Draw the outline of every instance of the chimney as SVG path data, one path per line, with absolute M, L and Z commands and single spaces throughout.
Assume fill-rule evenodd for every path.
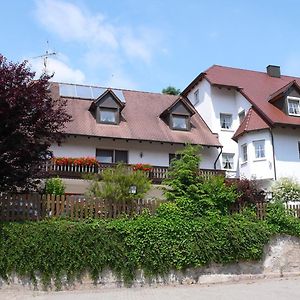
M 270 65 L 268 65 L 267 68 L 267 74 L 271 77 L 273 77 L 280 78 L 281 74 L 280 73 L 280 66 Z

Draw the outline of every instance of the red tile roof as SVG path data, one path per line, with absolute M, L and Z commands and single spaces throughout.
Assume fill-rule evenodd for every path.
M 250 108 L 247 113 L 243 121 L 240 125 L 233 137 L 233 140 L 237 141 L 240 136 L 247 132 L 249 132 L 264 129 L 269 129 L 270 127 L 259 115 L 254 108 Z
M 281 124 L 285 125 L 300 126 L 300 118 L 287 115 L 282 111 L 271 103 L 269 102 L 270 96 L 284 88 L 294 82 L 298 85 L 300 85 L 300 78 L 287 76 L 281 76 L 280 78 L 270 77 L 267 73 L 247 70 L 221 66 L 217 65 L 213 65 L 209 69 L 197 76 L 183 92 L 182 94 L 185 95 L 201 80 L 205 78 L 213 85 L 220 85 L 233 87 L 240 91 L 256 109 L 258 114 L 267 122 L 271 125 Z
M 160 117 L 161 113 L 170 107 L 178 98 L 178 96 L 174 96 L 155 93 L 122 90 L 126 103 L 124 108 L 121 114 L 122 116 L 120 124 L 116 125 L 106 124 L 98 124 L 89 110 L 91 104 L 91 100 L 85 100 L 77 98 L 67 98 L 67 110 L 74 120 L 66 125 L 65 132 L 69 134 L 126 139 L 149 141 L 154 141 L 174 143 L 187 143 L 221 147 L 221 145 L 216 134 L 213 134 L 201 117 L 197 112 L 191 117 L 191 121 L 192 127 L 190 131 L 184 131 L 172 130 Z M 51 90 L 53 97 L 58 97 L 58 83 L 52 83 Z

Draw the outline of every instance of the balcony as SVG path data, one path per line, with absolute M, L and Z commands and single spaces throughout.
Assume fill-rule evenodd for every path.
M 97 174 L 101 175 L 106 168 L 112 168 L 116 166 L 116 164 L 106 163 L 101 163 L 97 165 L 84 165 L 84 166 L 73 164 L 66 164 L 64 165 L 58 164 L 53 161 L 49 161 L 44 164 L 41 168 L 42 173 L 42 177 L 51 177 L 58 176 L 62 178 L 79 179 L 84 179 L 87 174 Z M 156 184 L 160 184 L 164 179 L 168 178 L 168 167 L 158 166 L 151 166 L 151 168 L 149 171 L 145 171 L 145 173 L 152 182 Z M 199 175 L 207 178 L 218 175 L 225 176 L 225 172 L 221 170 L 207 169 L 199 169 Z M 126 166 L 131 172 L 136 165 L 131 165 L 127 164 Z

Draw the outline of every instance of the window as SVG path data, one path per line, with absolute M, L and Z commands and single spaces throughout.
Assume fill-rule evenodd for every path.
M 96 152 L 96 158 L 99 162 L 104 163 L 113 163 L 113 150 L 103 150 L 97 149 Z
M 239 118 L 239 123 L 241 124 L 243 121 L 245 117 L 245 110 L 242 111 L 238 114 Z
M 182 130 L 188 130 L 188 116 L 180 115 L 173 115 L 171 116 L 172 120 L 172 127 L 173 129 Z
M 300 116 L 300 98 L 292 97 L 287 97 L 288 103 L 288 111 L 289 115 Z
M 169 165 L 171 165 L 172 160 L 176 160 L 180 159 L 181 154 L 180 156 L 180 154 L 176 154 L 170 153 L 169 156 Z
M 253 144 L 254 142 L 255 153 L 255 157 L 256 159 L 265 158 L 265 140 L 260 140 L 258 141 L 254 141 Z
M 197 89 L 194 93 L 194 102 L 193 100 L 194 103 L 193 104 L 195 105 L 199 103 L 199 90 Z
M 100 122 L 103 123 L 107 123 L 116 124 L 116 109 L 102 108 L 100 108 Z
M 221 112 L 220 117 L 220 124 L 222 129 L 231 129 L 232 123 L 232 115 L 230 114 L 222 114 Z
M 223 169 L 226 169 L 230 170 L 234 169 L 234 154 L 230 153 L 223 153 L 222 156 L 222 161 Z
M 101 163 L 120 163 L 118 162 L 128 163 L 128 151 L 120 150 L 111 150 L 101 149 L 97 149 L 96 152 L 96 159 Z
M 247 153 L 247 144 L 243 144 L 241 147 L 242 152 L 241 154 L 242 162 L 247 162 L 248 158 Z

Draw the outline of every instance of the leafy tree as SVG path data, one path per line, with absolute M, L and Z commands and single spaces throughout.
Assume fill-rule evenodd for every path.
M 170 187 L 165 194 L 167 199 L 175 202 L 178 207 L 188 216 L 201 216 L 209 212 L 214 211 L 224 214 L 228 213 L 228 210 L 231 204 L 236 201 L 238 195 L 234 185 L 229 186 L 225 184 L 225 180 L 223 176 L 213 176 L 210 178 L 206 179 L 199 175 L 199 165 L 201 160 L 199 154 L 201 148 L 195 146 L 187 145 L 184 150 L 178 153 L 179 159 L 172 161 L 168 179 L 163 182 Z
M 22 188 L 30 188 L 34 186 L 32 178 L 36 178 L 39 171 L 38 167 L 41 163 L 49 158 L 52 154 L 49 148 L 52 143 L 61 141 L 62 137 L 62 132 L 65 122 L 70 121 L 70 116 L 66 113 L 65 106 L 65 102 L 58 99 L 51 98 L 49 88 L 49 79 L 52 77 L 44 74 L 38 79 L 34 80 L 35 73 L 30 70 L 27 66 L 27 62 L 17 63 L 9 62 L 4 56 L 0 55 L 0 165 L 0 190 L 4 191 Z
M 176 88 L 172 86 L 168 86 L 168 87 L 163 89 L 162 92 L 164 94 L 175 95 L 179 95 L 180 93 L 180 89 L 176 89 Z
M 88 190 L 87 195 L 94 197 L 100 197 L 104 199 L 116 201 L 128 201 L 132 200 L 141 199 L 146 193 L 150 188 L 151 184 L 149 179 L 144 171 L 138 170 L 134 171 L 123 165 L 119 164 L 114 168 L 108 168 L 104 170 L 101 181 L 94 179 L 91 185 Z M 136 187 L 136 193 L 130 193 L 130 187 Z

